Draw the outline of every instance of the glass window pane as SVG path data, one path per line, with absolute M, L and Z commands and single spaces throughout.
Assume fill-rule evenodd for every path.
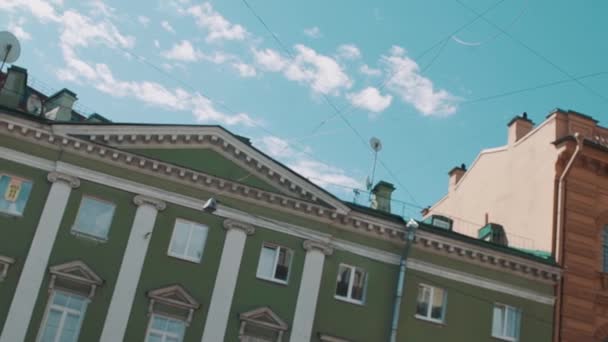
M 157 329 L 155 330 L 165 331 L 167 326 L 167 320 L 163 317 L 155 315 L 154 314 L 153 319 L 152 328 Z
M 69 296 L 68 301 L 66 306 L 69 308 L 80 311 L 82 311 L 85 302 L 84 298 L 77 296 Z
M 443 320 L 444 309 L 444 305 L 445 293 L 443 289 L 439 288 L 433 288 L 433 296 L 431 312 L 431 318 L 439 320 Z
M 363 298 L 366 274 L 365 273 L 362 269 L 355 269 L 353 282 L 351 294 L 351 298 L 357 300 L 362 300 Z
M 162 335 L 157 334 L 152 332 L 150 332 L 146 340 L 146 342 L 162 342 Z
M 514 308 L 508 308 L 507 312 L 506 323 L 506 336 L 515 338 L 517 334 L 517 331 L 518 311 Z
M 42 337 L 40 342 L 54 342 L 60 322 L 62 314 L 60 310 L 51 309 L 48 314 Z
M 77 339 L 77 332 L 79 325 L 79 316 L 72 314 L 67 314 L 63 325 L 62 330 L 61 336 L 59 342 L 75 342 Z
M 428 310 L 430 302 L 430 293 L 429 289 L 425 286 L 419 286 L 418 291 L 416 314 L 426 317 L 428 313 Z
M 188 257 L 198 260 L 201 260 L 207 235 L 207 228 L 201 225 L 197 225 L 192 227 L 192 231 L 188 248 Z
M 180 221 L 176 221 L 175 225 L 172 239 L 171 244 L 171 254 L 178 256 L 185 256 L 186 254 L 187 243 L 189 234 L 189 229 L 190 229 L 188 224 Z
M 344 297 L 347 297 L 350 279 L 351 268 L 342 265 L 339 267 L 339 271 L 337 279 L 336 295 Z
M 115 207 L 112 203 L 107 202 L 88 197 L 83 197 L 76 220 L 74 227 L 75 230 L 100 238 L 107 239 L 108 234 L 113 216 Z
M 15 215 L 19 215 L 23 214 L 24 209 L 30 194 L 32 186 L 31 182 L 17 177 L 6 175 L 0 175 L 0 211 Z
M 276 267 L 275 274 L 275 278 L 281 280 L 286 281 L 288 277 L 290 261 L 291 257 L 291 251 L 285 248 L 279 248 L 279 254 Z
M 168 331 L 176 335 L 181 336 L 183 335 L 185 327 L 184 322 L 177 320 L 170 320 L 168 323 L 167 331 Z
M 493 314 L 493 318 L 492 333 L 495 336 L 502 336 L 504 335 L 503 330 L 503 307 L 499 306 L 494 306 Z
M 60 306 L 66 306 L 68 301 L 68 297 L 65 293 L 61 292 L 54 292 L 53 297 L 53 304 Z
M 273 267 L 274 269 L 274 263 L 276 252 L 276 248 L 273 247 L 263 246 L 260 257 L 258 268 L 258 273 L 257 271 L 258 276 L 268 278 L 272 278 L 274 272 Z

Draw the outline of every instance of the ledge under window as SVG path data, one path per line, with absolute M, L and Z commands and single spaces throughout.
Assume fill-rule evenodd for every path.
M 336 295 L 334 295 L 334 298 L 338 300 L 343 301 L 348 303 L 357 305 L 364 306 L 365 303 L 362 301 L 360 301 L 349 298 Z
M 434 319 L 424 316 L 415 314 L 414 317 L 419 320 L 427 322 L 433 324 L 444 326 L 446 325 L 445 321 L 441 320 Z
M 73 228 L 72 228 L 70 232 L 72 235 L 78 238 L 84 239 L 92 241 L 99 243 L 105 243 L 109 240 L 106 238 L 101 238 L 97 236 L 82 232 Z

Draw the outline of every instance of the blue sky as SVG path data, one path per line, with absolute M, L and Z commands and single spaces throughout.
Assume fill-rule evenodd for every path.
M 469 164 L 481 149 L 505 144 L 507 121 L 525 110 L 537 124 L 556 106 L 592 115 L 606 126 L 608 119 L 607 20 L 608 2 L 600 0 L 572 1 L 487 0 L 329 1 L 228 0 L 216 1 L 170 0 L 128 1 L 5 0 L 0 2 L 0 30 L 8 29 L 21 38 L 22 56 L 16 64 L 29 70 L 30 80 L 47 92 L 67 87 L 78 94 L 80 108 L 87 112 L 98 112 L 114 121 L 140 122 L 220 124 L 238 134 L 251 137 L 255 145 L 342 198 L 353 200 L 352 187 L 363 187 L 374 161 L 367 142 L 374 135 L 384 142 L 375 177 L 396 184 L 394 197 L 409 204 L 394 203 L 393 212 L 416 217 L 420 206 L 430 205 L 442 197 L 447 189 L 447 171 L 463 162 Z M 562 80 L 560 84 L 488 99 L 493 96 Z M 358 203 L 367 204 L 367 196 L 361 195 Z M 603 72 L 576 81 L 572 78 Z

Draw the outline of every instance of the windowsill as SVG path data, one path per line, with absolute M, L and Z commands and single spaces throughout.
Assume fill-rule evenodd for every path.
M 503 336 L 498 336 L 492 335 L 492 338 L 502 341 L 515 342 L 517 342 L 517 339 L 509 337 Z
M 70 233 L 76 237 L 79 238 L 92 241 L 99 243 L 104 243 L 108 242 L 108 238 L 102 238 L 72 229 Z
M 190 258 L 183 256 L 167 253 L 167 256 L 183 261 L 189 262 L 195 264 L 200 264 L 201 260 L 201 259 Z
M 23 217 L 23 213 L 14 212 L 2 210 L 0 210 L 0 214 L 1 216 L 17 218 L 21 218 Z
M 446 326 L 447 324 L 442 320 L 438 320 L 430 318 L 416 314 L 414 317 L 419 320 L 433 324 L 441 326 Z
M 282 285 L 283 286 L 287 286 L 289 282 L 276 279 L 264 277 L 257 275 L 256 274 L 256 278 L 263 281 L 270 282 L 274 284 Z
M 365 302 L 352 299 L 349 298 L 336 295 L 334 295 L 334 298 L 338 300 L 343 301 L 348 303 L 357 305 L 362 306 L 364 306 L 364 303 Z

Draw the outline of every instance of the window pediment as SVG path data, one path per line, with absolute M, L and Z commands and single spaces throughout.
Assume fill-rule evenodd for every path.
M 178 284 L 172 285 L 148 291 L 147 295 L 150 299 L 149 308 L 148 307 L 149 314 L 158 313 L 182 320 L 188 325 L 190 324 L 194 311 L 200 307 L 200 303 L 182 286 Z
M 281 342 L 284 333 L 288 328 L 288 324 L 284 321 L 269 308 L 267 307 L 263 307 L 240 314 L 241 325 L 239 333 L 239 337 L 241 341 L 272 341 Z
M 263 307 L 244 313 L 240 314 L 241 321 L 244 321 L 276 330 L 280 330 L 284 331 L 288 329 L 288 325 L 277 315 L 268 307 Z
M 16 261 L 14 259 L 7 256 L 0 255 L 0 282 L 4 280 L 6 278 L 8 271 L 9 267 Z
M 52 266 L 48 269 L 51 276 L 50 290 L 56 286 L 77 292 L 85 292 L 90 299 L 94 296 L 96 288 L 103 284 L 103 279 L 94 272 L 90 267 L 80 260 L 76 260 L 58 265 Z

